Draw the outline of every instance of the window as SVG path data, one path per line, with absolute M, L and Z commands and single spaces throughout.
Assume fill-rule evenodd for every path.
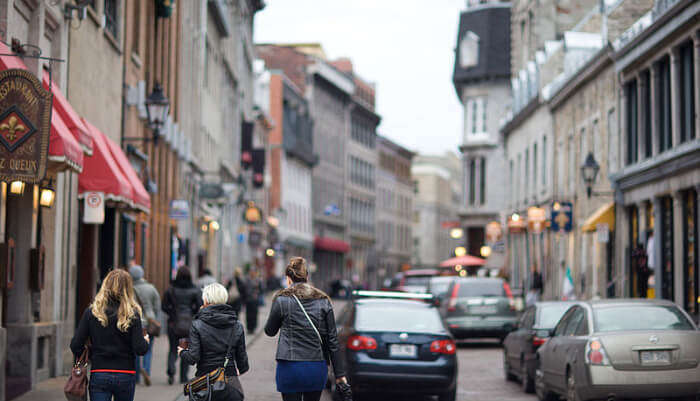
M 680 139 L 681 143 L 694 138 L 695 134 L 695 129 L 694 112 L 695 108 L 694 91 L 694 71 L 693 48 L 693 42 L 688 42 L 680 48 L 680 109 L 681 114 Z
M 487 126 L 487 122 L 486 97 L 474 97 L 472 98 L 468 98 L 465 104 L 465 132 L 469 135 L 486 134 Z
M 465 69 L 474 66 L 478 65 L 479 59 L 479 36 L 473 32 L 467 31 L 462 39 L 460 43 L 459 50 L 460 67 Z
M 140 23 L 141 9 L 140 11 L 141 3 L 139 2 L 134 2 L 132 6 L 132 39 L 132 53 L 138 56 L 140 53 L 140 42 L 141 44 L 140 35 Z
M 529 149 L 525 149 L 524 170 L 524 187 L 525 199 L 527 199 L 527 197 L 531 189 L 530 182 L 529 172 L 530 168 L 529 163 L 530 163 L 529 154 Z
M 533 184 L 532 189 L 533 187 L 533 193 L 536 193 L 537 185 L 537 180 L 538 164 L 538 160 L 537 143 L 533 144 Z
M 547 138 L 545 135 L 542 140 L 542 183 L 543 189 L 546 188 L 547 182 L 547 155 L 548 151 L 547 144 Z
M 521 162 L 522 158 L 520 154 L 519 153 L 517 157 L 516 178 L 515 176 L 516 183 L 515 181 L 516 189 L 516 199 L 518 203 L 522 200 L 521 193 Z
M 657 91 L 657 95 L 655 96 L 657 113 L 656 116 L 658 127 L 659 152 L 663 152 L 671 148 L 672 144 L 671 94 L 670 62 L 667 56 L 657 63 L 658 74 Z
M 511 207 L 514 203 L 514 199 L 513 182 L 514 176 L 513 178 L 514 172 L 514 163 L 512 159 L 509 162 L 509 190 Z
M 652 156 L 653 146 L 651 115 L 651 89 L 650 72 L 647 71 L 641 76 L 644 83 L 642 87 L 642 107 L 641 112 L 644 119 L 643 133 L 644 147 L 644 157 L 648 158 Z
M 485 204 L 486 192 L 485 187 L 486 161 L 485 157 L 481 157 L 480 170 L 480 179 L 479 177 L 480 184 L 480 205 L 484 205 Z
M 476 165 L 476 159 L 471 159 L 469 163 L 469 205 L 474 205 L 476 200 L 475 190 L 475 186 L 476 172 L 475 173 Z
M 105 30 L 111 34 L 115 39 L 118 38 L 118 0 L 104 0 Z
M 627 133 L 627 165 L 632 164 L 637 162 L 637 120 L 637 84 L 636 79 L 625 85 L 626 97 L 626 111 Z
M 615 108 L 608 110 L 607 117 L 607 137 L 609 142 L 608 147 L 608 161 L 609 171 L 616 171 L 618 167 L 618 156 L 619 158 L 618 149 L 617 122 Z

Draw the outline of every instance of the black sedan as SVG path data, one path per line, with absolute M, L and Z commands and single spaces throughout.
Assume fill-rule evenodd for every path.
M 348 369 L 348 377 L 357 400 L 364 394 L 421 395 L 438 395 L 440 401 L 454 401 L 456 396 L 458 367 L 455 342 L 443 323 L 437 309 L 431 303 L 432 296 L 425 294 L 413 294 L 382 292 L 367 292 L 359 291 L 355 299 L 347 305 L 338 318 L 339 338 Z
M 529 307 L 523 312 L 515 330 L 506 337 L 503 344 L 504 358 L 504 372 L 507 380 L 519 379 L 524 391 L 530 393 L 534 392 L 534 382 L 538 348 L 548 340 L 550 332 L 556 325 L 563 315 L 575 303 L 571 302 L 539 302 Z

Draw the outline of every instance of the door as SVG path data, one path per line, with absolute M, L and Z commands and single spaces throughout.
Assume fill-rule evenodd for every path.
M 510 356 L 511 358 L 510 362 L 512 367 L 519 369 L 518 372 L 522 371 L 524 360 L 523 355 L 527 355 L 531 350 L 533 332 L 532 328 L 534 322 L 535 310 L 534 306 L 527 309 L 519 323 L 518 329 L 514 334 L 511 347 L 510 347 L 512 351 Z
M 571 360 L 571 353 L 574 351 L 577 340 L 576 338 L 579 327 L 585 318 L 585 314 L 583 308 L 579 306 L 574 306 L 570 312 L 570 317 L 564 330 L 561 336 L 559 336 L 557 345 L 553 352 L 553 367 L 556 374 L 552 386 L 565 392 L 567 386 L 566 379 L 566 373 L 567 365 Z
M 557 371 L 557 367 L 555 361 L 555 354 L 562 342 L 565 331 L 573 315 L 574 310 L 572 307 L 564 314 L 555 328 L 552 336 L 542 348 L 540 352 L 540 368 L 544 375 L 543 380 L 550 388 L 555 386 L 559 379 L 558 377 L 561 373 Z

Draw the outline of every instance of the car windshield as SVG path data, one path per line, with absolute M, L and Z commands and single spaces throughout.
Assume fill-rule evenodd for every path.
M 384 304 L 380 305 L 362 305 L 357 308 L 355 325 L 357 331 L 408 332 L 419 333 L 423 332 L 434 333 L 444 331 L 444 327 L 438 312 L 435 308 L 412 307 L 408 307 L 398 304 L 395 305 Z
M 539 319 L 538 326 L 542 328 L 554 328 L 563 315 L 571 306 L 571 304 L 553 304 L 549 305 L 545 305 L 541 307 Z
M 469 281 L 463 281 L 459 283 L 459 289 L 457 294 L 459 298 L 472 297 L 502 297 L 506 296 L 502 281 L 490 280 L 471 280 Z
M 618 306 L 607 306 L 594 309 L 596 331 L 601 332 L 647 330 L 694 330 L 693 326 L 677 307 L 661 305 L 622 305 Z
M 430 280 L 430 276 L 407 276 L 404 281 L 404 286 L 422 286 L 427 287 L 428 284 Z
M 451 280 L 439 279 L 435 279 L 430 282 L 430 291 L 433 295 L 438 296 L 444 296 L 446 293 L 451 282 Z

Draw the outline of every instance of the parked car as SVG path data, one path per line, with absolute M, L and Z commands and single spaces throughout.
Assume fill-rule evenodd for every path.
M 358 291 L 355 299 L 346 306 L 337 319 L 339 338 L 346 363 L 349 378 L 356 400 L 369 393 L 388 395 L 438 395 L 441 401 L 454 401 L 456 395 L 458 366 L 455 341 L 445 327 L 437 310 L 430 301 L 433 297 L 427 294 Z M 335 382 L 331 377 L 330 384 Z
M 504 363 L 504 373 L 507 380 L 519 379 L 523 390 L 528 393 L 534 392 L 534 381 L 536 366 L 536 351 L 548 340 L 550 333 L 565 312 L 572 306 L 575 302 L 539 302 L 523 311 L 516 329 L 507 335 L 503 343 Z
M 436 269 L 413 269 L 403 272 L 403 273 L 399 284 L 397 290 L 403 292 L 426 293 L 426 292 L 430 278 L 440 275 L 440 270 Z
M 455 338 L 460 339 L 486 337 L 493 337 L 502 339 L 516 327 L 517 319 L 516 305 L 508 284 L 500 278 L 458 278 L 451 282 L 447 292 L 448 296 L 447 302 L 442 303 L 441 312 L 449 330 Z
M 687 314 L 672 302 L 663 300 L 632 299 L 628 300 L 605 300 L 577 303 L 568 310 L 554 329 L 552 337 L 538 350 L 538 366 L 535 378 L 536 392 L 540 400 L 553 400 L 563 395 L 568 401 L 636 399 L 683 398 L 694 400 L 700 396 L 700 332 Z
M 439 300 L 439 302 L 444 302 L 447 297 L 447 292 L 451 283 L 456 279 L 456 276 L 438 276 L 430 278 L 428 283 L 426 292 L 431 294 Z

